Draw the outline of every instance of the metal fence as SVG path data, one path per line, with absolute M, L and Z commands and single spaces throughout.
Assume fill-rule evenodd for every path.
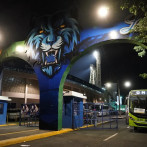
M 109 105 L 110 104 L 103 105 L 105 104 L 97 104 L 91 103 L 87 103 L 84 108 L 83 114 L 84 126 L 90 126 L 94 128 L 103 129 L 117 129 L 118 127 L 118 111 L 112 109 Z
M 83 121 L 84 119 L 84 126 L 88 126 L 87 127 L 89 126 L 100 129 L 117 129 L 118 127 L 118 111 L 109 110 L 105 111 L 101 110 L 102 111 L 90 110 L 84 110 Z
M 87 128 L 91 127 L 89 128 L 100 129 L 117 129 L 118 127 L 118 111 L 110 109 L 104 109 L 103 110 L 103 105 L 101 110 L 94 109 L 96 108 L 94 107 L 89 108 L 91 109 L 86 109 L 85 106 L 82 110 L 81 108 L 80 110 L 81 104 L 80 102 L 74 102 L 72 106 L 73 107 L 72 112 L 72 127 L 73 129 L 82 127 L 83 126 Z M 37 104 L 23 104 L 21 108 L 19 125 L 22 126 L 33 127 L 38 127 L 39 125 L 39 105 Z
M 20 114 L 19 125 L 21 126 L 34 127 L 32 126 L 37 127 L 39 126 L 39 105 L 37 104 L 23 104 L 21 108 Z

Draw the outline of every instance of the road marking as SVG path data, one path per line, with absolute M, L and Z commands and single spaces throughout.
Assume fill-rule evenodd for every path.
M 118 134 L 119 133 L 115 133 L 115 134 L 105 139 L 104 141 L 106 141 L 112 138 Z
M 129 128 L 130 128 L 130 126 L 126 127 Z
M 16 132 L 9 133 L 1 134 L 0 135 L 1 136 L 7 135 L 20 133 L 25 132 L 29 132 L 38 130 L 40 129 L 32 129 L 34 130 L 29 130 Z

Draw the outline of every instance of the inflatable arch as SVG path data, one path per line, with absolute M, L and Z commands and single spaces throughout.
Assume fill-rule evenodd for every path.
M 36 22 L 25 41 L 16 42 L 12 44 L 8 49 L 2 50 L 0 57 L 0 62 L 2 62 L 6 59 L 10 57 L 17 57 L 22 59 L 28 62 L 33 68 L 37 76 L 39 82 L 40 94 L 40 117 L 39 128 L 42 129 L 54 130 L 58 130 L 62 129 L 62 110 L 63 90 L 63 86 L 67 75 L 71 67 L 78 59 L 99 46 L 110 43 L 127 43 L 125 42 L 138 44 L 132 40 L 128 39 L 133 36 L 128 35 L 129 30 L 135 25 L 135 21 L 130 23 L 131 24 L 121 23 L 111 28 L 106 28 L 104 29 L 95 27 L 90 29 L 84 30 L 79 30 L 78 24 L 76 20 L 65 15 L 59 15 L 56 13 L 55 15 L 42 17 Z

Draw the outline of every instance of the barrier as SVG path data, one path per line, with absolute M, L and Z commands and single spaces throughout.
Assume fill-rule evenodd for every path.
M 116 110 L 112 110 L 109 106 L 108 109 L 104 109 L 103 106 L 104 108 L 103 104 L 101 104 L 102 108 L 100 109 L 96 108 L 97 104 L 91 103 L 91 107 L 86 109 L 84 108 L 83 114 L 84 126 L 93 125 L 94 128 L 103 129 L 117 129 L 118 127 L 118 111 Z
M 19 126 L 20 126 L 34 127 L 32 126 L 37 127 L 39 126 L 39 104 L 23 104 L 21 108 L 20 115 Z

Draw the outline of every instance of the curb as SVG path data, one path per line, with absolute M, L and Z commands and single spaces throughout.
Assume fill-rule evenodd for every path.
M 63 129 L 65 130 L 56 131 L 45 133 L 33 135 L 21 137 L 9 139 L 0 141 L 0 146 L 2 147 L 14 144 L 22 143 L 23 142 L 30 141 L 34 140 L 48 137 L 58 135 L 60 134 L 70 132 L 75 130 L 72 129 Z
M 15 144 L 21 143 L 23 142 L 35 140 L 49 137 L 65 133 L 68 133 L 69 132 L 78 130 L 82 128 L 92 127 L 95 125 L 85 125 L 87 126 L 83 126 L 79 128 L 75 129 L 65 129 L 58 131 L 54 131 L 46 133 L 44 133 L 33 135 L 21 137 L 9 139 L 4 140 L 0 141 L 0 147 L 2 147 Z M 106 121 L 102 123 L 106 123 L 109 121 Z M 102 124 L 100 123 L 96 124 L 98 125 Z
M 5 125 L 0 125 L 0 127 L 7 126 L 14 126 L 18 124 L 3 124 Z

